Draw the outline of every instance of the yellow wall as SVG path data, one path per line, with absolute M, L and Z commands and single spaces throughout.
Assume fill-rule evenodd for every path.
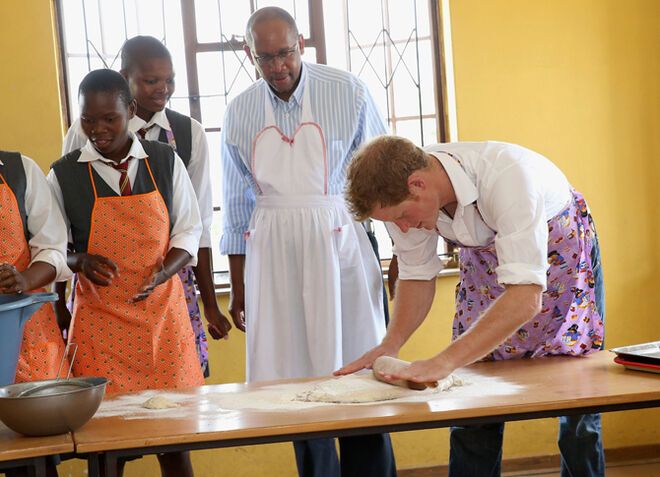
M 3 0 L 0 4 L 0 16 L 2 23 L 0 30 L 0 92 L 2 104 L 0 108 L 0 147 L 4 150 L 18 150 L 34 159 L 46 170 L 49 164 L 60 156 L 62 137 L 61 106 L 58 81 L 58 54 L 56 49 L 51 0 Z
M 584 193 L 592 209 L 601 238 L 607 298 L 606 345 L 611 347 L 660 339 L 657 311 L 660 305 L 657 268 L 660 262 L 656 244 L 659 230 L 658 161 L 660 157 L 660 49 L 660 3 L 655 0 L 555 0 L 548 2 L 521 0 L 451 0 L 451 7 L 459 136 L 461 140 L 497 139 L 523 144 L 551 158 L 567 175 L 575 187 Z M 660 442 L 660 414 L 657 410 L 608 414 L 604 416 L 604 444 L 609 448 Z M 532 421 L 510 425 L 505 442 L 505 455 L 515 456 L 555 452 L 555 424 Z
M 523 144 L 547 155 L 565 171 L 574 185 L 588 197 L 601 234 L 607 290 L 607 347 L 659 339 L 656 311 L 660 304 L 656 289 L 660 282 L 653 271 L 660 262 L 654 239 L 658 234 L 658 205 L 660 101 L 657 83 L 660 76 L 659 33 L 660 3 L 654 0 L 555 0 L 547 3 L 524 0 L 451 0 L 451 9 L 460 140 L 498 139 Z M 50 0 L 3 0 L 0 4 L 0 18 L 6 19 L 0 32 L 0 95 L 0 148 L 21 151 L 37 160 L 44 169 L 60 154 L 62 128 L 51 5 Z M 289 444 L 195 452 L 192 458 L 199 476 L 231 475 L 235 476 L 292 475 L 294 465 Z M 402 352 L 404 360 L 427 356 L 449 342 L 454 278 L 438 279 L 437 296 L 430 318 Z M 656 410 L 606 414 L 604 421 L 606 447 L 614 448 L 660 442 L 660 418 Z M 393 436 L 399 468 L 447 463 L 447 430 L 400 433 Z M 505 458 L 556 453 L 554 420 L 543 420 L 509 424 L 505 442 Z M 230 340 L 211 343 L 212 383 L 243 381 L 244 337 L 234 330 Z M 153 456 L 127 465 L 127 476 L 158 475 Z M 81 464 L 66 462 L 60 467 L 61 475 L 81 475 Z

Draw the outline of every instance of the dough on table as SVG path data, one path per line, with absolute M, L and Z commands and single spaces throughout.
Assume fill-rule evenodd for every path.
M 179 407 L 179 404 L 163 396 L 157 395 L 150 398 L 144 402 L 141 406 L 147 409 L 165 409 Z
M 413 395 L 418 395 L 421 391 L 415 391 L 405 388 L 395 386 L 378 381 L 370 374 L 356 374 L 326 380 L 315 384 L 308 390 L 297 394 L 294 400 L 310 402 L 345 403 L 361 403 L 386 401 Z M 461 384 L 461 380 L 451 375 L 439 383 L 438 387 L 423 392 L 435 394 L 435 393 L 448 390 L 452 386 Z

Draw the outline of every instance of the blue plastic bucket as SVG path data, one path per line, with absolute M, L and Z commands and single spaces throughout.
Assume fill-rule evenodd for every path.
M 14 383 L 17 364 L 22 340 L 24 323 L 45 303 L 57 301 L 58 297 L 55 293 L 28 293 L 24 294 L 0 295 L 0 387 Z

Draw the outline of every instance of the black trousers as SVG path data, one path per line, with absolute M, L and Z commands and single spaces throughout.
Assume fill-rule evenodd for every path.
M 396 477 L 396 466 L 389 434 L 376 434 L 374 435 L 343 437 L 339 437 L 340 459 L 337 455 L 334 439 L 328 438 L 294 441 L 294 447 L 299 477 Z

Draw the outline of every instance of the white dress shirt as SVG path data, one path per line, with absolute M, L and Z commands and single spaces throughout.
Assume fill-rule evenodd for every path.
M 31 237 L 28 241 L 31 256 L 30 265 L 36 262 L 43 262 L 52 265 L 56 271 L 56 280 L 67 280 L 70 276 L 70 271 L 66 265 L 67 247 L 67 236 L 65 223 L 59 210 L 54 204 L 56 203 L 43 173 L 37 164 L 31 159 L 22 155 L 22 162 L 26 177 L 25 208 L 27 215 L 27 228 Z
M 440 210 L 436 226 L 438 232 L 421 229 L 411 229 L 405 234 L 393 222 L 386 225 L 395 243 L 394 252 L 398 255 L 400 279 L 427 280 L 433 278 L 443 267 L 436 253 L 438 235 L 464 246 L 484 246 L 494 241 L 499 265 L 495 271 L 500 284 L 538 284 L 546 288 L 548 221 L 568 206 L 571 199 L 571 187 L 565 175 L 549 160 L 537 153 L 517 145 L 495 142 L 460 142 L 428 146 L 425 151 L 437 158 L 447 173 L 456 193 L 457 206 L 453 219 Z
M 213 216 L 213 206 L 208 142 L 203 126 L 191 117 L 191 156 L 187 167 L 187 171 L 193 186 L 196 196 L 203 226 L 199 248 L 211 248 L 211 227 Z M 144 139 L 158 141 L 162 128 L 171 132 L 171 127 L 164 110 L 155 113 L 148 123 L 136 115 L 129 121 L 129 131 L 136 133 L 140 129 L 148 129 Z M 85 145 L 87 139 L 80 125 L 80 120 L 76 119 L 67 132 L 63 142 L 62 155 L 81 148 Z
M 176 154 L 173 170 L 173 186 L 172 209 L 170 213 L 171 225 L 169 249 L 178 248 L 187 251 L 191 256 L 191 260 L 187 265 L 195 266 L 197 262 L 197 254 L 202 227 L 199 211 L 191 182 L 187 174 L 182 160 Z M 112 161 L 103 157 L 88 140 L 82 148 L 78 162 L 90 163 L 94 169 L 113 191 L 120 195 L 119 179 L 122 174 L 111 165 Z M 148 157 L 140 142 L 136 140 L 135 134 L 131 133 L 132 145 L 127 155 L 120 163 L 128 160 L 127 174 L 132 187 L 138 171 L 139 160 L 143 160 Z M 52 189 L 56 200 L 63 214 L 66 227 L 70 235 L 70 222 L 64 211 L 64 202 L 62 192 L 56 175 L 52 169 L 46 178 Z

